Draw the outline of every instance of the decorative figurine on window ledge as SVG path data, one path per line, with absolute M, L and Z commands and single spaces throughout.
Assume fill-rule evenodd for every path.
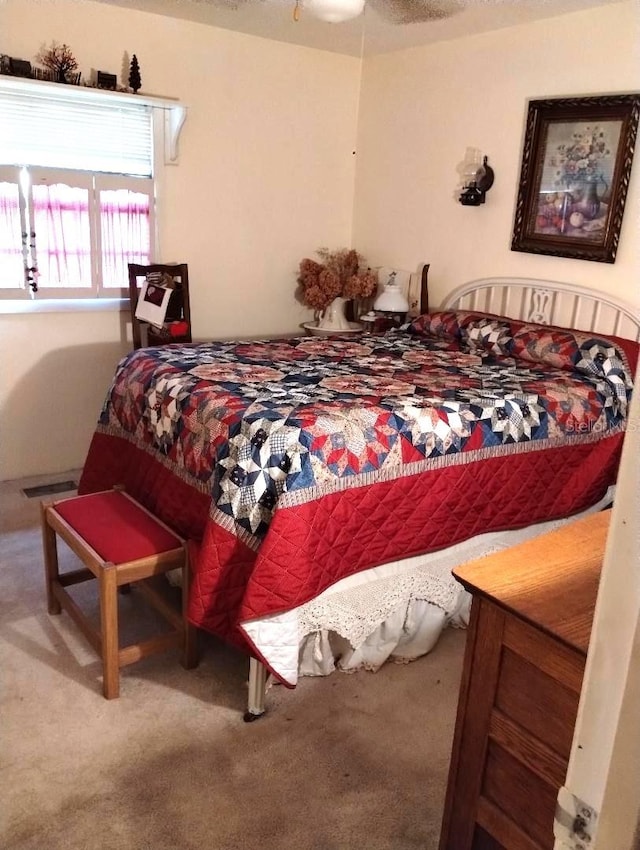
M 130 65 L 129 79 L 128 77 L 129 86 L 136 94 L 141 87 L 141 78 L 139 65 L 137 55 L 133 54 Z
M 73 54 L 70 47 L 66 44 L 59 45 L 57 42 L 53 41 L 50 48 L 43 48 L 38 57 L 39 61 L 48 69 L 53 73 L 56 82 L 63 83 L 73 82 L 77 84 L 80 80 L 80 73 L 72 74 L 78 69 L 78 63 Z

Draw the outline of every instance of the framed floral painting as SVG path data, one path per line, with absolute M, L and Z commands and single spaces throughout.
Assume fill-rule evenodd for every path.
M 612 263 L 616 256 L 631 170 L 640 110 L 640 93 L 529 101 L 512 243 L 512 250 Z

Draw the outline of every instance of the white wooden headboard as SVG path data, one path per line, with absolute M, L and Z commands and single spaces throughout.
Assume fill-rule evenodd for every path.
M 640 342 L 640 311 L 614 297 L 573 284 L 525 278 L 496 277 L 471 281 L 453 290 L 444 300 L 440 309 L 465 309 L 491 313 L 525 321 L 571 328 L 604 334 L 611 334 Z

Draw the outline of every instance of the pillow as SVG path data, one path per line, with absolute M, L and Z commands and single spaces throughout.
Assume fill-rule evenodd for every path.
M 472 311 L 456 311 L 452 310 L 423 315 L 414 320 L 408 327 L 409 333 L 421 334 L 443 338 L 458 339 L 464 343 L 472 350 L 486 349 L 498 354 L 506 354 L 508 345 L 511 339 L 511 324 L 508 319 L 489 314 Z
M 467 322 L 462 329 L 462 341 L 467 342 L 469 348 L 488 350 L 497 355 L 510 355 L 510 346 L 513 340 L 511 323 L 505 319 L 488 316 L 480 318 L 475 318 Z
M 449 310 L 420 316 L 407 327 L 409 333 L 459 341 L 460 346 L 475 352 L 488 351 L 499 356 L 505 356 L 573 372 L 577 371 L 601 379 L 600 391 L 610 397 L 610 404 L 624 416 L 630 397 L 630 392 L 633 387 L 632 374 L 627 355 L 632 347 L 637 356 L 638 344 L 610 338 L 592 333 L 525 322 L 480 312 Z
M 593 333 L 531 324 L 522 324 L 514 334 L 510 349 L 512 356 L 535 363 L 547 364 L 563 370 L 576 371 L 600 379 L 603 385 L 597 388 L 611 398 L 609 403 L 624 417 L 630 398 L 633 382 L 625 350 L 613 340 Z
M 497 318 L 487 314 L 471 311 L 462 311 L 450 310 L 421 315 L 411 322 L 408 328 L 409 332 L 420 335 L 422 334 L 444 338 L 461 339 L 466 325 L 475 320 L 491 318 Z
M 447 311 L 445 312 L 427 313 L 419 316 L 410 323 L 407 329 L 409 333 L 419 335 L 434 336 L 439 338 L 460 339 L 460 328 L 458 318 L 460 314 L 456 311 Z

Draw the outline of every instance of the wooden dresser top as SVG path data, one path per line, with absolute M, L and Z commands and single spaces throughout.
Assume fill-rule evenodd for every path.
M 559 529 L 504 550 L 456 567 L 452 572 L 469 591 L 486 597 L 586 655 L 590 636 L 611 511 L 606 510 L 569 523 Z

